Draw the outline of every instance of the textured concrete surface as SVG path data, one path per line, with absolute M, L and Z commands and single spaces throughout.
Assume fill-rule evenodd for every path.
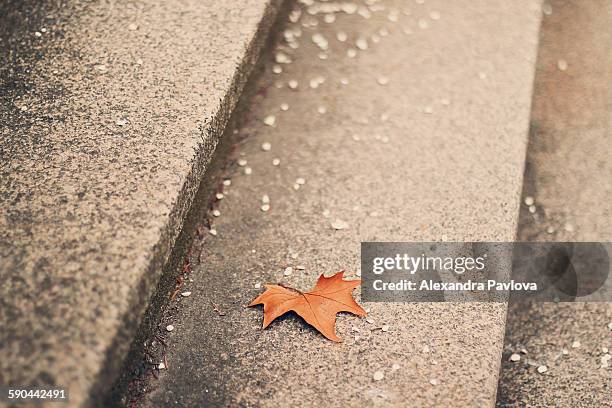
M 540 17 L 538 2 L 476 1 L 452 2 L 431 0 L 423 4 L 394 1 L 375 2 L 368 8 L 361 3 L 357 13 L 315 13 L 324 3 L 314 2 L 309 11 L 302 5 L 301 20 L 290 24 L 278 49 L 293 60 L 274 73 L 274 54 L 237 139 L 245 138 L 231 158 L 235 164 L 222 177 L 232 180 L 214 206 L 220 213 L 209 215 L 217 236 L 205 232 L 192 249 L 191 274 L 182 289 L 192 295 L 179 299 L 162 319 L 158 336 L 150 342 L 158 345 L 157 361 L 165 365 L 143 388 L 151 393 L 139 400 L 143 406 L 343 406 L 494 406 L 503 339 L 506 305 L 502 303 L 428 304 L 364 304 L 372 321 L 340 314 L 336 328 L 344 343 L 330 343 L 295 316 L 287 315 L 261 331 L 262 309 L 244 307 L 263 290 L 260 285 L 277 282 L 308 290 L 320 273 L 358 272 L 360 241 L 461 240 L 514 240 L 518 217 Z M 348 223 L 348 229 L 334 230 L 331 226 L 336 217 Z M 270 198 L 270 211 L 260 210 L 264 194 Z M 372 380 L 376 370 L 385 373 L 382 381 Z M 294 268 L 289 277 L 283 272 L 288 265 Z M 354 59 L 346 53 L 356 49 Z M 389 324 L 389 331 L 376 330 Z
M 69 388 L 72 406 L 82 404 L 90 394 L 96 400 L 116 374 L 175 239 L 200 179 L 276 13 L 279 1 L 250 0 L 239 3 L 186 0 L 135 2 L 6 2 L 0 5 L 2 19 L 0 117 L 0 305 L 0 383 L 18 386 L 49 385 Z
M 612 123 L 612 73 L 609 68 L 612 63 L 612 28 L 610 24 L 612 4 L 609 0 L 591 1 L 550 1 L 552 14 L 545 15 L 542 26 L 534 94 L 531 137 L 528 156 L 524 194 L 535 198 L 536 214 L 529 213 L 527 206 L 523 205 L 518 239 L 536 241 L 612 241 L 612 169 L 610 132 Z M 604 348 L 612 350 L 612 331 L 607 327 L 612 321 L 612 303 L 569 303 L 565 304 L 512 304 L 509 308 L 504 359 L 500 381 L 498 407 L 524 407 L 597 407 L 610 406 L 612 371 L 601 367 L 601 358 L 605 356 Z M 523 347 L 529 352 L 518 362 L 508 361 L 510 354 L 520 352 Z M 544 375 L 536 372 L 539 364 L 546 364 L 549 371 Z M 567 70 L 559 70 L 559 59 L 567 62 Z M 574 341 L 580 341 L 581 347 L 571 348 Z M 563 348 L 570 352 L 564 356 Z

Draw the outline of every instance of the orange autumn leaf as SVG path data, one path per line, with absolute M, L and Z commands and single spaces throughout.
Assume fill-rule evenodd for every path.
M 366 313 L 355 301 L 352 296 L 352 291 L 360 284 L 361 280 L 343 280 L 343 270 L 328 278 L 321 274 L 314 288 L 309 292 L 305 293 L 295 289 L 279 285 L 266 285 L 266 291 L 253 300 L 249 306 L 254 306 L 260 304 L 264 304 L 264 314 L 263 329 L 278 317 L 290 311 L 295 312 L 327 338 L 337 342 L 342 341 L 335 332 L 336 313 L 341 312 L 348 312 L 364 317 Z

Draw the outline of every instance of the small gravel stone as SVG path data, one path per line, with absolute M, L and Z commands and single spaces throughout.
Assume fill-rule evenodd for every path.
M 268 212 L 270 209 L 270 205 L 268 204 L 262 204 L 260 208 L 262 212 Z
M 384 379 L 384 373 L 381 371 L 376 371 L 373 375 L 373 380 L 376 381 L 382 381 L 380 380 Z
M 519 354 L 515 353 L 510 356 L 510 361 L 515 362 L 516 362 L 520 361 L 521 357 Z
M 283 111 L 287 111 L 289 109 L 289 105 L 287 103 L 283 103 L 280 105 L 280 109 Z
M 400 369 L 400 365 L 398 363 L 394 363 L 392 366 L 393 371 L 394 370 L 398 370 Z
M 272 162 L 273 166 L 279 166 L 280 164 L 280 159 L 278 158 L 274 158 Z
M 253 286 L 257 289 L 261 288 L 261 283 L 257 283 Z
M 224 198 L 224 194 L 222 193 L 217 193 L 216 192 L 215 197 L 218 200 L 222 200 Z
M 166 365 L 162 362 L 161 361 L 158 365 L 158 369 L 161 370 L 166 369 Z
M 571 346 L 573 348 L 580 348 L 581 346 L 581 342 L 577 340 L 573 342 Z
M 174 330 L 174 326 L 170 324 L 171 325 L 168 325 L 167 324 L 166 329 L 168 332 L 172 332 Z
M 383 325 L 381 328 L 382 331 L 384 332 L 388 332 L 389 330 L 389 325 Z
M 431 385 L 435 385 L 434 386 L 439 384 L 439 380 L 434 378 L 431 378 L 433 379 L 429 379 L 431 380 L 429 381 Z
M 274 126 L 276 123 L 276 117 L 273 115 L 269 115 L 264 118 L 264 124 L 268 126 Z
M 545 365 L 540 365 L 537 369 L 538 373 L 543 374 L 547 372 L 548 371 L 548 367 Z
M 535 201 L 533 197 L 531 196 L 526 196 L 524 200 L 525 205 L 530 206 L 534 205 Z
M 297 80 L 289 80 L 288 82 L 288 86 L 289 88 L 294 90 L 298 88 L 299 84 Z
M 283 72 L 281 71 L 283 71 L 281 66 L 279 65 L 274 65 L 272 69 L 272 70 L 274 74 L 279 74 Z
M 568 67 L 568 64 L 566 60 L 562 59 L 561 59 L 557 61 L 557 66 L 560 71 L 566 71 Z
M 218 234 L 217 230 L 213 228 L 212 227 L 209 231 L 210 234 L 214 236 L 217 236 Z
M 288 276 L 292 275 L 293 271 L 293 268 L 292 267 L 288 267 L 286 268 L 285 268 L 284 272 L 284 276 Z
M 184 291 L 186 292 L 182 292 L 181 295 L 183 297 L 187 297 L 191 296 L 192 292 L 190 291 Z
M 244 170 L 244 174 L 247 175 L 251 175 L 252 173 L 252 168 L 250 167 L 245 167 Z
M 336 230 L 341 230 L 346 229 L 349 227 L 348 223 L 340 219 L 334 219 L 336 220 L 332 221 L 331 226 Z
M 383 76 L 384 77 L 379 77 L 377 80 L 378 84 L 384 86 L 388 84 L 389 83 L 389 79 L 388 78 Z
M 247 165 L 247 160 L 243 158 L 242 158 L 237 161 L 238 166 L 243 167 Z
M 212 212 L 212 214 L 214 217 L 218 217 L 222 214 L 221 213 L 218 209 L 214 209 Z
M 269 142 L 266 142 L 262 143 L 261 147 L 263 151 L 270 151 L 271 149 L 271 144 Z

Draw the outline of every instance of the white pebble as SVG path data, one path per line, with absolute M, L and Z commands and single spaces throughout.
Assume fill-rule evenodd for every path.
M 276 119 L 275 115 L 269 115 L 264 118 L 264 124 L 268 126 L 274 126 L 276 123 Z
M 270 203 L 270 199 L 269 196 L 264 194 L 262 197 L 262 200 L 261 200 L 263 204 L 267 204 Z
M 228 187 L 229 186 L 231 185 L 231 179 L 226 179 L 223 181 L 223 185 Z
M 291 63 L 291 61 L 290 57 L 286 54 L 282 52 L 278 52 L 277 54 L 276 52 L 275 59 L 276 63 L 281 64 L 287 64 Z
M 293 271 L 293 268 L 291 267 L 287 267 L 286 269 L 285 267 L 284 274 L 285 276 L 289 276 L 292 275 Z
M 245 167 L 244 170 L 244 174 L 247 175 L 251 175 L 252 173 L 252 168 L 250 167 Z
M 238 163 L 237 161 L 238 166 L 243 167 L 247 165 L 247 160 L 243 158 L 242 158 L 238 160 Z
M 260 208 L 262 212 L 266 212 L 270 210 L 270 205 L 266 203 L 264 204 L 262 204 Z
M 346 41 L 348 37 L 346 33 L 343 31 L 338 31 L 336 35 L 337 40 L 341 42 L 345 42 Z
M 218 200 L 222 200 L 224 198 L 224 194 L 222 193 L 216 193 L 215 198 Z
M 384 332 L 388 332 L 389 330 L 389 325 L 383 325 L 381 328 L 382 331 Z
M 282 71 L 283 71 L 281 66 L 279 65 L 274 65 L 272 69 L 273 73 L 278 74 L 282 73 Z
M 158 364 L 158 369 L 161 370 L 166 369 L 166 365 L 162 362 Z
M 534 205 L 535 201 L 533 197 L 529 196 L 527 196 L 524 201 L 525 203 L 525 205 L 530 206 Z
M 257 289 L 261 288 L 261 283 L 257 283 L 253 286 Z
M 373 375 L 373 380 L 375 381 L 379 381 L 383 379 L 384 379 L 384 373 L 381 371 L 376 371 Z
M 336 230 L 341 230 L 346 229 L 349 227 L 348 223 L 340 219 L 334 219 L 336 220 L 332 221 L 331 226 Z
M 289 80 L 288 82 L 288 86 L 289 88 L 294 90 L 298 88 L 298 84 L 299 85 L 297 80 Z
M 521 357 L 519 354 L 515 353 L 510 356 L 510 361 L 516 362 L 520 361 Z
M 435 385 L 434 386 L 439 384 L 439 380 L 438 380 L 434 378 L 431 378 L 433 379 L 429 379 L 431 380 L 429 381 L 431 385 Z
M 580 348 L 581 346 L 581 342 L 577 340 L 573 342 L 571 346 L 573 348 Z
M 218 209 L 214 209 L 212 212 L 212 214 L 214 217 L 218 217 L 222 214 L 221 213 Z
M 166 329 L 168 332 L 172 332 L 174 330 L 174 326 L 172 325 L 168 325 L 167 324 Z
M 274 158 L 272 161 L 272 165 L 275 166 L 279 166 L 280 164 L 280 159 L 278 158 Z
M 209 231 L 210 234 L 214 236 L 217 236 L 218 234 L 216 229 L 212 228 Z
M 392 366 L 393 371 L 394 370 L 398 370 L 400 369 L 400 365 L 398 363 L 394 363 Z
M 299 185 L 303 185 L 307 182 L 306 181 L 304 178 L 300 177 L 296 179 L 295 183 Z
M 349 58 L 353 58 L 357 55 L 357 51 L 355 49 L 351 48 L 350 47 L 347 51 L 347 55 Z
M 537 369 L 538 373 L 543 374 L 547 372 L 548 370 L 547 366 L 545 365 L 540 365 Z
M 383 86 L 388 84 L 389 83 L 389 79 L 386 77 L 379 77 L 377 80 L 378 84 Z
M 318 113 L 321 114 L 325 114 L 327 112 L 327 108 L 323 106 L 319 106 L 317 109 Z
M 287 111 L 289 109 L 289 105 L 287 103 L 283 103 L 280 105 L 280 109 L 283 111 Z
M 568 64 L 566 60 L 562 59 L 561 59 L 557 61 L 557 66 L 560 71 L 566 71 L 568 67 Z
M 267 142 L 263 142 L 265 143 L 262 143 L 261 147 L 263 151 L 270 151 L 271 149 L 271 143 Z
M 364 37 L 359 37 L 357 40 L 355 45 L 356 45 L 358 49 L 362 50 L 366 50 L 368 47 L 368 43 L 366 38 Z
M 181 295 L 183 297 L 187 297 L 191 296 L 192 292 L 188 291 L 184 291 L 186 292 L 182 292 Z

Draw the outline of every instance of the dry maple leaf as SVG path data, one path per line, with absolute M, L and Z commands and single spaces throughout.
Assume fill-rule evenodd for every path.
M 363 317 L 367 313 L 356 303 L 352 296 L 352 291 L 360 284 L 361 280 L 343 280 L 343 270 L 328 278 L 321 274 L 314 288 L 309 292 L 304 293 L 295 289 L 277 285 L 266 285 L 266 291 L 253 300 L 249 306 L 264 304 L 264 317 L 263 328 L 267 327 L 273 320 L 289 311 L 295 312 L 327 338 L 337 342 L 342 341 L 335 332 L 336 313 L 341 312 L 349 312 Z

